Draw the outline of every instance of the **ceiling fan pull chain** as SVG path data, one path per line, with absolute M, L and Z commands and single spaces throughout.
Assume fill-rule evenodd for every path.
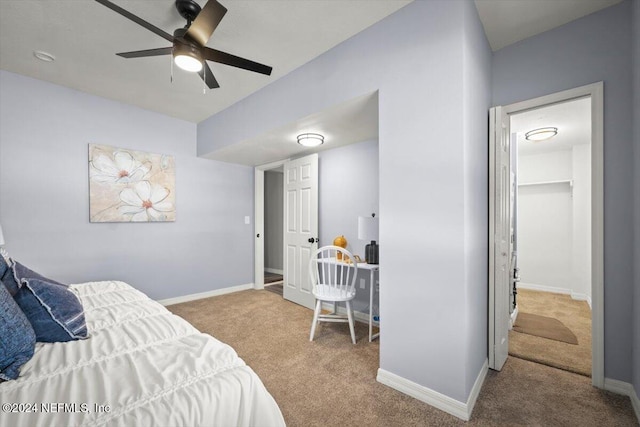
M 173 83 L 173 64 L 174 62 L 173 57 L 173 53 L 170 57 L 170 82 Z
M 205 64 L 203 59 L 203 67 L 202 72 L 203 70 L 203 76 L 204 78 L 202 79 L 203 83 L 203 94 L 206 94 L 206 80 L 207 76 L 206 67 L 204 66 Z

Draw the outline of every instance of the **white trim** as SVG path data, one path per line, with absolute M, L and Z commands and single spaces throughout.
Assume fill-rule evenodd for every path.
M 274 274 L 278 274 L 283 275 L 284 273 L 285 272 L 281 269 L 279 269 L 267 268 L 265 266 L 264 271 L 266 272 Z
M 466 403 L 461 402 L 436 391 L 423 386 L 380 368 L 379 367 L 376 380 L 381 383 L 439 409 L 465 421 L 469 420 L 487 373 L 488 369 L 488 361 L 485 360 L 471 391 Z
M 512 104 L 504 107 L 505 112 L 509 115 L 549 105 L 586 97 L 591 97 L 591 153 L 592 163 L 591 167 L 592 189 L 592 228 L 591 232 L 592 248 L 592 289 L 591 293 L 592 305 L 592 383 L 595 387 L 604 388 L 604 219 L 604 158 L 603 151 L 604 135 L 603 131 L 604 107 L 604 85 L 601 81 L 595 83 Z
M 636 416 L 640 423 L 640 400 L 632 384 L 625 382 L 608 378 L 604 378 L 604 389 L 618 394 L 624 395 L 629 397 Z
M 590 296 L 588 295 L 571 291 L 570 295 L 572 299 L 579 301 L 586 301 L 588 304 L 590 309 L 592 309 L 592 300 Z
M 164 306 L 166 306 L 186 302 L 217 296 L 251 289 L 255 288 L 253 282 L 248 284 L 243 284 L 215 290 L 192 294 L 171 298 L 156 301 Z
M 538 291 L 552 293 L 570 295 L 572 290 L 565 288 L 560 288 L 549 286 L 536 284 L 532 283 L 518 282 L 517 287 L 518 289 L 522 289 Z

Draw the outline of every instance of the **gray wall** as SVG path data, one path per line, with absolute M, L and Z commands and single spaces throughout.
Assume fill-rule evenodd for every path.
M 382 369 L 463 402 L 467 401 L 470 381 L 475 380 L 486 357 L 486 294 L 487 279 L 483 266 L 486 249 L 486 224 L 482 218 L 470 218 L 465 202 L 479 204 L 481 217 L 487 205 L 475 194 L 486 194 L 487 161 L 481 159 L 469 172 L 465 168 L 465 160 L 486 149 L 486 132 L 481 134 L 487 114 L 482 95 L 491 84 L 483 65 L 491 56 L 485 42 L 473 42 L 472 37 L 484 39 L 472 1 L 431 0 L 413 2 L 376 24 L 227 109 L 198 124 L 198 154 L 202 155 L 378 89 L 379 101 L 379 189 L 381 260 L 380 287 L 380 307 L 385 329 L 380 350 L 380 365 Z M 475 67 L 484 71 L 474 78 Z M 473 254 L 483 254 L 474 261 Z M 464 104 L 473 100 L 473 107 Z
M 636 394 L 640 397 L 640 0 L 633 0 L 632 5 L 633 11 L 632 15 L 633 31 L 633 59 L 634 105 L 633 109 L 634 135 L 634 178 L 635 186 L 634 190 L 635 198 L 635 218 L 634 226 L 635 230 L 634 257 L 635 272 L 634 291 L 634 322 L 633 341 L 634 345 L 633 354 L 633 383 L 635 387 Z
M 344 235 L 348 242 L 347 249 L 354 254 L 360 255 L 364 260 L 364 247 L 368 242 L 358 240 L 358 216 L 369 216 L 373 212 L 378 213 L 379 174 L 378 161 L 378 140 L 372 140 L 349 145 L 319 153 L 319 237 L 321 246 L 331 245 L 336 237 Z M 353 306 L 354 310 L 368 313 L 369 305 L 369 289 L 370 277 L 368 271 L 360 271 L 356 283 L 358 290 Z M 365 288 L 361 290 L 360 285 L 361 278 L 365 280 Z
M 466 356 L 466 395 L 470 393 L 480 369 L 486 358 L 478 358 L 478 354 L 488 355 L 488 282 L 488 169 L 488 111 L 491 105 L 491 51 L 475 7 L 474 3 L 465 3 L 463 48 L 464 52 L 463 83 L 464 87 L 463 100 L 464 151 L 463 155 L 464 169 L 464 226 L 465 230 L 464 269 L 464 291 L 468 297 L 462 299 L 464 310 L 460 315 L 466 316 L 465 338 L 467 343 Z
M 196 126 L 190 123 L 0 70 L 0 213 L 7 249 L 16 259 L 44 275 L 66 282 L 114 279 L 124 280 L 156 299 L 178 296 L 253 282 L 253 227 L 244 223 L 244 215 L 253 215 L 253 169 L 196 158 Z M 176 159 L 176 191 L 177 219 L 175 223 L 111 224 L 90 224 L 88 210 L 88 143 L 105 144 L 138 150 L 174 155 Z
M 563 26 L 517 43 L 494 53 L 492 66 L 493 86 L 493 104 L 504 105 L 604 80 L 604 216 L 605 282 L 604 286 L 605 336 L 605 377 L 630 382 L 632 374 L 632 302 L 634 273 L 632 260 L 633 248 L 633 234 L 628 231 L 632 229 L 633 217 L 633 185 L 632 114 L 630 2 L 626 1 Z
M 283 270 L 283 196 L 284 192 L 283 181 L 283 173 L 274 171 L 266 171 L 264 175 L 264 258 L 264 265 L 265 269 Z

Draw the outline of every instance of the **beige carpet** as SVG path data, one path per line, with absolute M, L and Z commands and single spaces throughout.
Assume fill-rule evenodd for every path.
M 379 342 L 368 343 L 366 324 L 357 324 L 357 345 L 351 345 L 347 324 L 320 324 L 314 343 L 308 341 L 312 311 L 289 302 L 270 292 L 250 290 L 176 305 L 167 308 L 185 318 L 198 328 L 233 346 L 241 357 L 256 371 L 281 408 L 288 427 L 332 426 L 481 426 L 637 426 L 629 398 L 593 389 L 588 378 L 511 357 L 501 373 L 489 372 L 470 422 L 465 422 L 379 383 L 375 380 L 379 363 Z
M 509 333 L 509 354 L 513 356 L 587 376 L 591 376 L 591 312 L 587 302 L 574 300 L 568 295 L 520 289 L 517 296 L 519 311 L 551 317 L 559 320 L 577 336 L 578 346 L 558 341 L 517 332 L 512 329 Z

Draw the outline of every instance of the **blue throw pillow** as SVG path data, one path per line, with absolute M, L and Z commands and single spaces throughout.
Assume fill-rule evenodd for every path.
M 20 286 L 14 275 L 14 269 L 13 271 L 14 264 L 12 260 L 8 256 L 6 257 L 4 255 L 0 255 L 0 281 L 2 281 L 9 292 L 12 296 L 16 294 Z
M 63 285 L 50 281 L 37 278 L 21 279 L 22 286 L 14 297 L 15 300 L 22 310 L 33 327 L 38 342 L 63 342 L 86 338 L 88 334 L 82 305 L 77 296 Z
M 13 270 L 14 276 L 20 283 L 18 287 L 22 286 L 21 282 L 25 279 L 37 279 L 62 286 L 68 286 L 53 280 L 45 277 L 36 272 L 35 272 L 21 264 L 20 262 L 15 261 L 13 264 Z
M 33 328 L 20 308 L 9 293 L 6 287 L 0 281 L 0 327 L 1 331 L 0 350 L 0 380 L 10 380 L 18 377 L 21 366 L 33 357 L 36 340 L 36 338 Z

